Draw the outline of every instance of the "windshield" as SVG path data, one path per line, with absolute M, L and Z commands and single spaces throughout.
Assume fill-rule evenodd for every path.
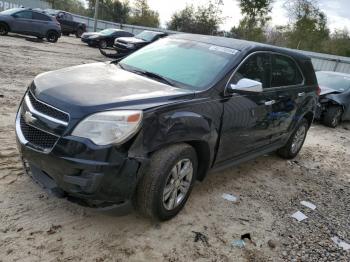
M 0 12 L 0 14 L 5 15 L 11 15 L 17 12 L 24 10 L 23 8 L 13 8 L 15 9 L 10 9 Z
M 99 32 L 101 35 L 109 35 L 115 32 L 115 29 L 106 29 Z
M 227 73 L 225 70 L 228 64 L 234 60 L 233 58 L 238 54 L 237 50 L 197 42 L 180 40 L 167 39 L 163 39 L 143 48 L 127 57 L 120 62 L 121 66 L 127 70 L 134 70 L 153 73 L 177 83 L 178 87 L 199 91 L 209 88 L 220 75 Z
M 350 76 L 334 74 L 325 72 L 317 72 L 316 74 L 318 82 L 320 86 L 324 86 L 335 90 L 343 92 L 349 90 L 350 88 Z
M 149 31 L 144 31 L 139 34 L 134 37 L 144 40 L 145 41 L 151 42 L 150 41 L 159 33 Z

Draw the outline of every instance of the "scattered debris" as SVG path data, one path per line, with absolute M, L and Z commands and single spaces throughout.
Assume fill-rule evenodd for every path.
M 270 239 L 270 241 L 269 239 L 267 243 L 270 248 L 275 249 L 277 245 L 277 242 L 273 240 Z
M 344 249 L 342 250 L 348 251 L 346 250 L 350 250 L 350 244 L 346 243 L 346 242 L 339 239 L 339 238 L 335 236 L 336 237 L 333 237 L 331 238 L 333 242 L 337 244 L 340 247 Z
M 232 202 L 236 202 L 238 201 L 238 197 L 235 196 L 231 194 L 224 193 L 222 194 L 222 198 L 224 198 L 224 199 Z
M 298 222 L 300 222 L 306 219 L 307 218 L 309 218 L 301 212 L 299 211 L 295 212 L 291 217 L 292 217 L 298 220 Z
M 234 240 L 231 245 L 235 247 L 242 248 L 245 246 L 245 242 L 241 239 L 239 240 Z
M 47 234 L 52 235 L 50 234 L 55 234 L 56 233 L 58 229 L 62 228 L 62 226 L 60 225 L 51 225 L 50 229 L 47 231 Z
M 7 256 L 8 255 L 12 253 L 13 251 L 14 250 L 10 249 L 8 250 L 7 250 L 6 254 L 7 252 Z
M 245 241 L 243 240 L 248 239 L 250 243 L 254 245 L 255 247 L 256 245 L 256 244 L 252 239 L 250 233 L 246 233 L 246 234 L 241 235 L 241 240 Z
M 307 201 L 301 201 L 300 203 L 305 206 L 313 210 L 317 209 L 316 208 L 316 205 L 313 204 Z
M 5 96 L 2 94 L 0 94 L 0 98 L 3 98 Z
M 17 229 L 17 232 L 21 232 L 23 229 L 23 227 L 21 227 Z
M 208 239 L 208 237 L 200 232 L 192 231 L 195 235 L 194 242 L 196 242 L 200 241 L 207 246 L 209 246 Z

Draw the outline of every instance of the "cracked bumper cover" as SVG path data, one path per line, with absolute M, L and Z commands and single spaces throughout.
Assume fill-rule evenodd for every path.
M 131 159 L 127 157 L 127 152 L 120 152 L 115 146 L 98 147 L 86 139 L 82 139 L 74 137 L 65 137 L 59 138 L 56 144 L 49 153 L 41 152 L 22 142 L 17 132 L 17 144 L 27 173 L 39 184 L 46 190 L 54 194 L 59 197 L 67 197 L 68 200 L 92 207 L 99 208 L 120 207 L 124 209 L 131 207 L 130 201 L 134 193 L 141 168 L 146 162 L 145 160 Z

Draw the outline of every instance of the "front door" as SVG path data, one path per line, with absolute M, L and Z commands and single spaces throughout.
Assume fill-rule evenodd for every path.
M 34 12 L 27 10 L 19 12 L 18 12 L 13 15 L 13 16 L 15 20 L 13 24 L 12 23 L 12 28 L 11 28 L 13 32 L 24 33 L 26 33 L 31 32 L 32 22 L 33 22 L 32 17 L 32 13 Z
M 264 91 L 259 93 L 238 91 L 226 99 L 224 103 L 224 111 L 221 136 L 218 153 L 216 161 L 218 163 L 237 157 L 245 153 L 259 149 L 269 144 L 271 140 L 273 107 L 276 100 L 276 92 L 270 88 L 271 76 L 271 57 L 269 53 L 259 52 L 252 55 L 241 65 L 233 76 L 229 84 L 237 84 L 238 81 L 245 78 L 257 81 L 262 83 Z

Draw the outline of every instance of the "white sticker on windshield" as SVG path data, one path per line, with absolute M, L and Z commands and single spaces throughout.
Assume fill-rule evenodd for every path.
M 234 55 L 238 52 L 237 50 L 229 48 L 217 46 L 211 46 L 210 45 L 209 50 L 213 51 L 222 52 Z

